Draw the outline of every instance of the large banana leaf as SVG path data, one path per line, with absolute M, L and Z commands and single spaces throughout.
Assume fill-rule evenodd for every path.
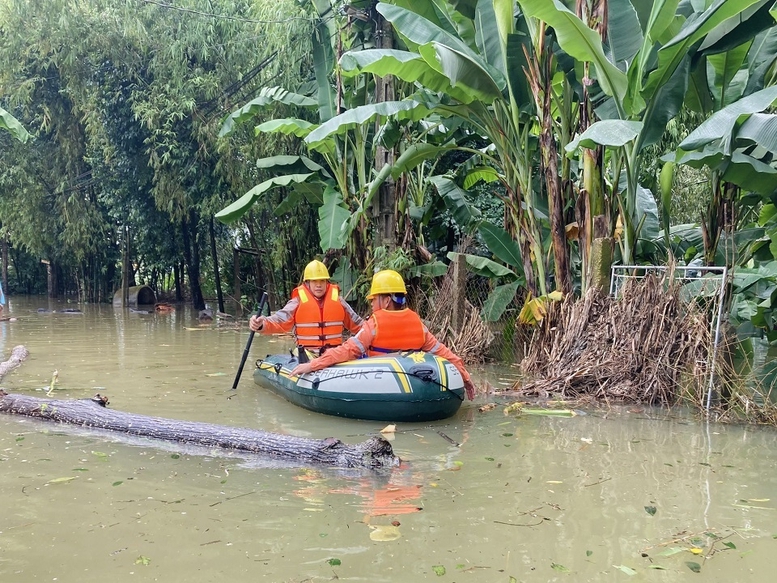
M 755 38 L 748 56 L 748 82 L 745 90 L 745 94 L 751 94 L 763 88 L 765 83 L 765 75 L 770 70 L 777 59 L 777 26 L 774 26 L 761 33 Z
M 490 252 L 494 254 L 497 258 L 510 266 L 520 273 L 523 274 L 523 265 L 519 246 L 505 230 L 495 225 L 484 221 L 479 225 L 478 230 Z
M 351 109 L 325 122 L 315 129 L 305 138 L 305 142 L 314 149 L 330 137 L 337 134 L 342 134 L 355 127 L 360 126 L 377 118 L 393 117 L 399 120 L 411 119 L 416 121 L 425 118 L 430 112 L 426 105 L 415 101 L 388 101 L 361 106 Z
M 318 126 L 302 119 L 294 118 L 276 118 L 263 123 L 255 127 L 255 134 L 266 133 L 281 133 L 287 135 L 293 135 L 300 138 L 305 138 Z
M 715 109 L 719 110 L 741 98 L 748 79 L 748 70 L 743 66 L 752 43 L 746 43 L 722 53 L 707 56 L 707 62 L 710 66 L 713 74 L 709 84 L 709 89 L 713 96 Z
M 452 180 L 440 175 L 429 178 L 430 182 L 436 187 L 448 210 L 453 215 L 454 219 L 461 229 L 466 231 L 470 231 L 480 222 L 482 214 L 479 209 L 469 204 L 466 197 L 466 192 L 462 189 Z
M 30 135 L 18 120 L 12 115 L 1 107 L 0 108 L 0 129 L 6 129 L 18 140 L 24 143 L 29 139 Z
M 453 86 L 450 80 L 433 68 L 417 53 L 392 49 L 375 49 L 344 54 L 340 60 L 340 67 L 346 77 L 364 73 L 371 73 L 381 77 L 392 75 L 409 83 L 418 83 L 433 91 L 446 94 L 463 103 L 469 103 L 475 98 L 465 90 Z
M 773 114 L 754 113 L 741 126 L 736 133 L 736 139 L 738 143 L 745 147 L 751 143 L 767 150 L 777 157 L 777 115 Z
M 318 88 L 317 95 L 318 99 L 319 121 L 323 122 L 331 118 L 337 113 L 336 98 L 333 88 L 329 81 L 329 76 L 335 65 L 335 57 L 330 36 L 330 29 L 323 20 L 319 20 L 313 33 L 312 46 L 313 63 L 316 81 Z
M 490 76 L 496 86 L 504 88 L 506 83 L 502 71 L 489 64 L 487 60 L 473 50 L 458 37 L 430 21 L 407 9 L 380 2 L 376 8 L 394 27 L 398 34 L 418 47 L 420 53 L 424 55 L 424 47 L 436 43 L 454 52 L 464 59 L 473 63 L 473 74 Z M 423 56 L 431 66 L 435 67 L 428 57 Z M 464 77 L 460 83 L 464 85 Z M 482 85 L 482 81 L 478 81 L 478 85 Z M 494 35 L 498 31 L 494 30 Z
M 687 152 L 700 149 L 711 142 L 720 141 L 730 135 L 742 115 L 748 115 L 762 111 L 771 106 L 777 99 L 777 86 L 771 86 L 745 97 L 715 113 L 697 128 L 679 145 L 679 149 Z M 724 153 L 728 154 L 731 150 L 731 146 L 724 148 Z
M 525 15 L 545 22 L 554 29 L 560 46 L 569 55 L 581 61 L 593 63 L 596 69 L 596 77 L 603 91 L 608 95 L 615 98 L 617 105 L 622 102 L 628 87 L 626 74 L 609 61 L 605 55 L 601 40 L 597 33 L 587 26 L 558 0 L 517 0 Z
M 493 278 L 506 277 L 518 280 L 518 275 L 506 267 L 485 257 L 467 254 L 463 254 L 468 267 L 474 274 L 478 275 L 493 279 Z M 450 252 L 446 255 L 449 260 L 454 261 L 459 254 L 455 252 Z
M 493 290 L 485 301 L 481 311 L 482 316 L 485 321 L 492 322 L 499 321 L 507 308 L 513 301 L 519 289 L 525 282 L 519 280 L 509 283 L 497 286 Z
M 269 169 L 274 168 L 283 169 L 284 173 L 289 174 L 309 172 L 318 172 L 325 176 L 329 175 L 322 166 L 305 156 L 278 155 L 275 156 L 258 159 L 256 163 L 256 167 L 262 169 Z
M 612 62 L 624 69 L 631 62 L 642 46 L 643 35 L 637 13 L 630 0 L 608 0 L 607 5 L 608 10 L 607 27 L 608 58 Z
M 566 152 L 573 153 L 577 151 L 580 147 L 593 149 L 600 145 L 612 147 L 621 147 L 633 141 L 638 137 L 644 126 L 642 122 L 637 121 L 619 120 L 601 120 L 594 123 L 565 147 Z
M 290 92 L 280 87 L 267 87 L 261 89 L 259 96 L 227 116 L 223 123 L 218 135 L 221 137 L 230 133 L 236 125 L 252 118 L 263 109 L 274 103 L 282 103 L 288 105 L 292 105 L 310 109 L 316 108 L 318 104 L 315 100 L 305 96 Z
M 640 151 L 648 146 L 658 142 L 664 135 L 668 122 L 676 116 L 683 106 L 687 94 L 690 74 L 691 56 L 686 56 L 675 70 L 667 83 L 659 87 L 648 103 L 642 119 L 644 127 L 638 142 L 638 150 Z
M 485 0 L 477 2 L 475 17 L 476 43 L 481 54 L 485 57 L 486 61 L 496 69 L 504 74 L 505 70 L 505 56 L 503 48 L 506 44 L 508 34 L 512 32 L 513 12 L 513 0 Z M 509 12 L 509 19 L 505 19 L 509 28 L 504 32 L 500 29 L 498 34 L 494 34 L 496 21 L 495 7 L 504 11 L 505 5 Z
M 350 216 L 349 211 L 341 205 L 343 204 L 343 197 L 335 188 L 328 188 L 324 193 L 324 203 L 319 209 L 319 220 L 318 224 L 322 250 L 327 251 L 330 249 L 342 249 L 345 245 L 347 234 L 343 228 Z
M 419 142 L 413 144 L 406 149 L 395 162 L 391 170 L 392 177 L 396 179 L 401 175 L 412 170 L 427 160 L 433 160 L 456 147 L 453 143 L 440 146 L 425 142 Z
M 447 273 L 448 267 L 446 264 L 440 261 L 435 261 L 431 263 L 418 265 L 412 267 L 406 270 L 407 275 L 411 277 L 417 277 L 421 276 L 434 278 L 442 276 Z
M 647 101 L 669 80 L 682 60 L 695 44 L 727 19 L 734 17 L 751 6 L 763 0 L 715 0 L 710 7 L 697 17 L 687 21 L 679 33 L 662 47 L 658 50 L 658 67 L 649 74 L 647 82 L 642 91 L 643 98 Z
M 265 181 L 254 187 L 236 201 L 215 214 L 215 217 L 223 223 L 230 224 L 236 221 L 251 209 L 250 208 L 263 193 L 273 188 L 280 186 L 287 186 L 292 183 L 303 182 L 317 175 L 314 173 L 296 174 L 275 177 Z
M 710 146 L 703 149 L 685 153 L 678 157 L 677 162 L 696 168 L 708 167 L 721 173 L 721 179 L 735 184 L 744 190 L 766 195 L 770 195 L 777 190 L 777 170 L 770 165 L 754 158 L 740 151 L 733 152 L 730 156 L 726 155 L 719 149 Z
M 477 60 L 474 60 L 467 55 L 440 43 L 432 43 L 441 70 L 444 76 L 448 78 L 454 87 L 467 91 L 477 100 L 486 103 L 490 103 L 496 99 L 501 98 L 506 85 L 504 77 L 495 78 L 486 70 L 481 67 Z
M 415 12 L 403 7 L 381 2 L 376 5 L 377 10 L 387 20 L 391 23 L 398 34 L 418 47 L 435 42 L 448 46 L 464 54 L 468 54 L 472 59 L 479 59 L 478 55 L 465 43 L 453 33 L 446 30 Z

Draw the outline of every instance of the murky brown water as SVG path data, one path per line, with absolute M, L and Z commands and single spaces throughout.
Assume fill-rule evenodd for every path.
M 400 426 L 392 445 L 405 462 L 401 468 L 384 474 L 297 467 L 97 433 L 0 415 L 0 580 L 4 582 L 53 581 L 68 583 L 96 581 L 289 582 L 341 580 L 379 582 L 434 581 L 444 582 L 649 581 L 687 581 L 698 567 L 705 581 L 772 581 L 777 539 L 777 432 L 770 429 L 707 425 L 662 412 L 595 412 L 570 418 L 504 417 L 501 407 L 482 415 L 469 403 L 453 419 L 429 425 Z M 250 359 L 237 392 L 230 389 L 249 331 L 200 325 L 187 308 L 168 315 L 128 313 L 105 306 L 80 306 L 84 314 L 38 313 L 37 308 L 63 309 L 43 299 L 11 298 L 10 312 L 19 320 L 0 323 L 0 349 L 6 358 L 15 344 L 26 344 L 32 357 L 0 383 L 7 391 L 42 396 L 58 370 L 57 398 L 83 398 L 98 392 L 108 395 L 115 410 L 274 431 L 318 438 L 333 436 L 355 443 L 378 431 L 384 424 L 344 420 L 305 412 L 252 385 Z M 252 357 L 287 349 L 289 343 L 256 336 Z M 493 383 L 509 371 L 489 371 Z M 457 448 L 438 434 L 438 430 L 462 445 Z

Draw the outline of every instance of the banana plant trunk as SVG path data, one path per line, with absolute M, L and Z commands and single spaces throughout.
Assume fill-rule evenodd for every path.
M 390 176 L 380 187 L 372 211 L 373 222 L 375 226 L 373 242 L 375 247 L 382 246 L 390 250 L 396 248 L 398 235 L 397 230 L 397 184 Z M 393 31 L 390 23 L 380 14 L 376 12 L 376 29 L 377 49 L 393 49 Z M 383 77 L 375 77 L 375 103 L 395 100 L 394 78 L 390 74 Z M 374 162 L 375 171 L 379 173 L 386 164 L 393 166 L 395 161 L 394 150 L 385 147 L 382 143 L 377 143 Z M 379 135 L 380 118 L 377 119 L 375 136 Z

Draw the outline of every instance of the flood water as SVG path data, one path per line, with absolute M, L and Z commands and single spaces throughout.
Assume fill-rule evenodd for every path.
M 7 583 L 39 581 L 290 582 L 332 581 L 401 582 L 693 581 L 773 581 L 777 534 L 777 433 L 774 429 L 706 424 L 682 413 L 628 408 L 594 411 L 568 418 L 503 415 L 504 403 L 485 414 L 476 409 L 491 399 L 466 403 L 454 418 L 431 424 L 398 426 L 391 445 L 403 461 L 401 467 L 381 472 L 298 466 L 145 440 L 135 440 L 0 414 L 0 581 Z M 349 443 L 359 443 L 380 430 L 384 423 L 346 420 L 306 412 L 254 386 L 251 375 L 255 358 L 288 349 L 289 341 L 257 336 L 237 391 L 230 390 L 248 335 L 246 325 L 200 325 L 187 307 L 165 315 L 135 313 L 106 306 L 52 304 L 45 298 L 13 298 L 5 313 L 19 319 L 0 323 L 0 348 L 4 361 L 15 345 L 25 344 L 32 356 L 0 382 L 7 392 L 44 397 L 57 370 L 53 398 L 69 399 L 108 395 L 114 410 L 321 438 L 333 436 Z M 512 373 L 506 368 L 472 372 L 476 382 L 487 378 L 495 385 Z M 38 309 L 80 308 L 82 313 L 40 313 Z

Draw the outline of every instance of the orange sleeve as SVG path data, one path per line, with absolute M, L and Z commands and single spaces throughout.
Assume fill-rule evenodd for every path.
M 374 336 L 374 322 L 373 318 L 368 318 L 364 323 L 356 335 L 350 338 L 341 345 L 333 348 L 328 348 L 322 356 L 316 358 L 311 361 L 313 372 L 335 364 L 359 358 L 366 353 L 367 349 L 372 343 Z
M 448 360 L 455 366 L 462 376 L 464 382 L 470 381 L 470 375 L 466 369 L 462 360 L 459 356 L 452 352 L 448 347 L 443 344 L 430 332 L 425 327 L 425 341 L 421 349 L 426 352 L 439 356 Z

